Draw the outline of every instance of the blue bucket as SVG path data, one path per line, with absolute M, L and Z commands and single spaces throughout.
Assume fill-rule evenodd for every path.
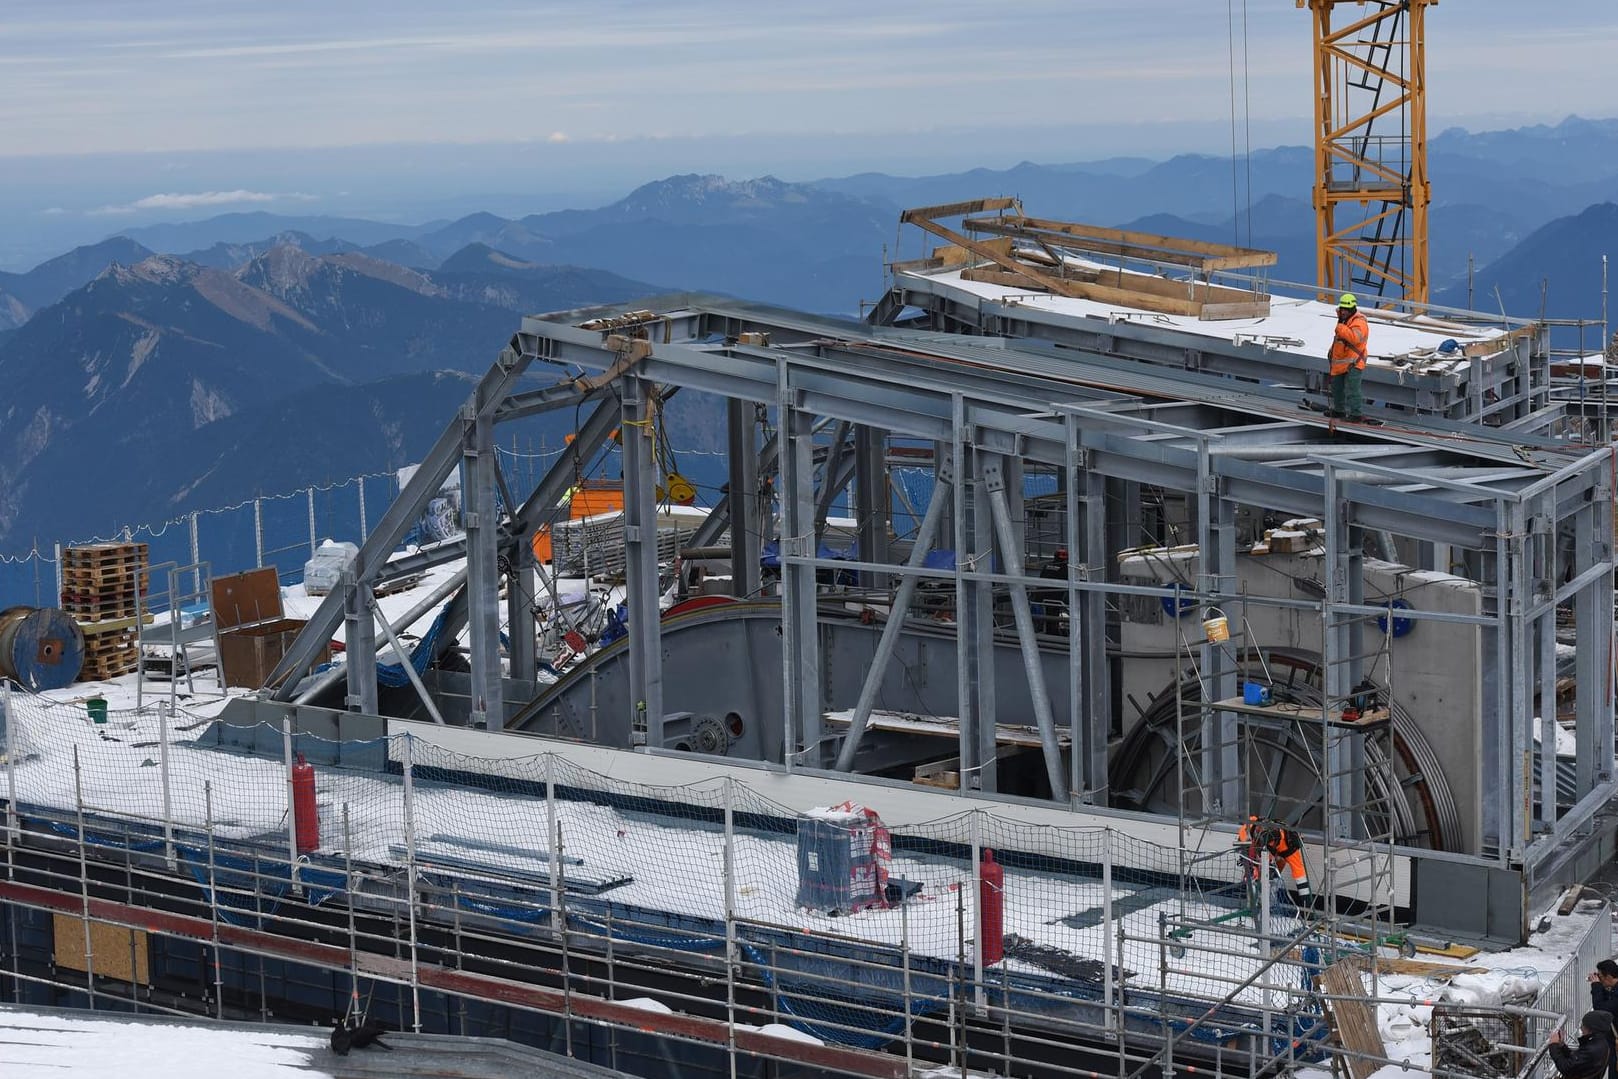
M 1271 693 L 1269 687 L 1259 683 L 1247 682 L 1244 686 L 1243 695 L 1245 704 L 1253 706 L 1268 706 L 1271 702 Z

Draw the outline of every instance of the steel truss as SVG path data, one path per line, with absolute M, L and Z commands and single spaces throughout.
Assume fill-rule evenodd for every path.
M 289 703 L 300 693 L 294 679 L 341 622 L 348 624 L 348 708 L 375 714 L 375 655 L 368 592 L 389 578 L 464 557 L 469 565 L 444 641 L 471 627 L 470 724 L 498 729 L 523 707 L 547 707 L 571 690 L 566 682 L 535 702 L 508 696 L 531 673 L 532 649 L 514 649 L 509 679 L 500 670 L 501 579 L 531 570 L 527 537 L 554 518 L 579 466 L 622 427 L 630 626 L 625 669 L 636 726 L 652 749 L 665 747 L 665 723 L 715 680 L 666 673 L 655 554 L 655 463 L 640 439 L 650 395 L 685 388 L 729 401 L 731 492 L 711 539 L 728 524 L 740 560 L 737 587 L 752 586 L 758 536 L 779 536 L 781 669 L 727 671 L 743 684 L 780 680 L 777 766 L 790 771 L 857 767 L 861 736 L 828 727 L 827 706 L 869 707 L 826 699 L 817 570 L 859 572 L 869 585 L 905 590 L 922 581 L 954 592 L 959 758 L 970 788 L 995 791 L 997 697 L 1024 691 L 1050 790 L 1058 802 L 1099 807 L 1108 803 L 1107 747 L 1115 701 L 1108 647 L 1121 598 L 1161 599 L 1173 590 L 1118 582 L 1114 557 L 1132 541 L 1110 508 L 1148 488 L 1181 493 L 1195 509 L 1203 567 L 1196 603 L 1235 603 L 1235 511 L 1245 505 L 1331 522 L 1325 572 L 1334 627 L 1385 613 L 1364 599 L 1360 553 L 1366 536 L 1386 532 L 1414 543 L 1434 565 L 1464 562 L 1487 590 L 1482 610 L 1469 615 L 1417 608 L 1400 613 L 1416 622 L 1475 629 L 1483 639 L 1482 832 L 1469 866 L 1508 872 L 1534 890 L 1565 874 L 1555 850 L 1586 827 L 1614 791 L 1612 694 L 1581 691 L 1576 722 L 1579 762 L 1573 806 L 1557 806 L 1553 739 L 1532 753 L 1535 695 L 1554 693 L 1556 611 L 1576 611 L 1580 687 L 1604 686 L 1612 668 L 1613 453 L 1530 433 L 1540 396 L 1527 372 L 1528 337 L 1498 366 L 1475 363 L 1473 372 L 1507 389 L 1488 409 L 1475 382 L 1415 388 L 1410 405 L 1472 420 L 1506 407 L 1512 428 L 1413 415 L 1397 427 L 1345 436 L 1263 381 L 1295 369 L 1296 357 L 1198 341 L 1198 362 L 1187 369 L 1187 341 L 1157 327 L 1120 322 L 1101 331 L 997 315 L 996 330 L 1025 329 L 1037 340 L 994 340 L 870 327 L 711 297 L 680 295 L 635 304 L 651 311 L 626 328 L 625 307 L 527 318 L 360 552 L 352 576 L 324 602 L 270 679 L 268 694 Z M 858 560 L 831 562 L 816 555 L 817 515 L 826 501 L 815 468 L 843 482 L 845 454 L 861 491 L 876 491 L 888 440 L 931 442 L 941 486 L 919 540 L 889 545 L 886 498 L 856 497 L 862 533 Z M 1040 639 L 1025 593 L 1052 584 L 1027 570 L 1020 477 L 1026 467 L 1057 474 L 1069 560 L 1066 640 Z M 573 449 L 509 514 L 498 514 L 493 428 L 508 417 L 592 404 Z M 467 538 L 389 561 L 419 510 L 454 468 L 466 468 Z M 995 598 L 1009 596 L 1025 685 L 995 687 Z M 932 570 L 915 553 L 952 536 L 954 567 Z M 518 392 L 525 371 L 555 370 L 556 387 Z M 781 522 L 776 526 L 758 477 L 774 470 Z M 754 422 L 759 407 L 773 415 L 776 437 L 760 448 Z M 1065 653 L 1066 679 L 1048 678 L 1041 657 Z M 1318 609 L 1316 602 L 1270 597 L 1264 603 Z

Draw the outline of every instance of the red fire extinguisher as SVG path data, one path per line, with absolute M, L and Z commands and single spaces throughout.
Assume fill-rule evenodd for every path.
M 979 899 L 979 944 L 983 964 L 987 966 L 1000 962 L 1004 954 L 1004 868 L 994 860 L 993 850 L 984 849 L 979 869 L 980 894 Z
M 305 760 L 304 753 L 298 752 L 292 770 L 293 806 L 295 845 L 299 854 L 305 854 L 320 848 L 319 825 L 316 797 L 315 768 Z

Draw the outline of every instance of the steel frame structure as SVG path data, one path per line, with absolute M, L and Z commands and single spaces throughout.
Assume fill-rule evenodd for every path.
M 1109 605 L 1130 594 L 1161 598 L 1167 589 L 1118 583 L 1110 563 L 1130 540 L 1107 506 L 1148 486 L 1185 493 L 1196 510 L 1196 539 L 1204 558 L 1197 602 L 1234 602 L 1236 507 L 1256 506 L 1330 522 L 1326 576 L 1335 625 L 1378 615 L 1358 582 L 1366 535 L 1383 532 L 1463 553 L 1489 590 L 1485 611 L 1475 616 L 1411 609 L 1412 620 L 1477 627 L 1485 641 L 1482 841 L 1470 864 L 1511 872 L 1529 890 L 1576 870 L 1570 839 L 1587 833 L 1596 811 L 1618 788 L 1611 771 L 1612 694 L 1580 693 L 1577 722 L 1579 762 L 1574 806 L 1557 807 L 1552 740 L 1533 754 L 1534 694 L 1553 691 L 1557 608 L 1577 611 L 1580 686 L 1602 686 L 1612 663 L 1613 452 L 1541 436 L 1537 389 L 1523 372 L 1508 428 L 1421 417 L 1375 435 L 1337 436 L 1262 379 L 1291 371 L 1295 358 L 1258 350 L 1204 348 L 1208 362 L 1186 371 L 1187 343 L 1156 327 L 1119 323 L 1096 339 L 1069 333 L 1061 345 L 881 329 L 709 297 L 679 295 L 636 304 L 656 312 L 631 338 L 621 331 L 623 307 L 527 319 L 362 549 L 351 577 L 325 601 L 269 680 L 268 696 L 287 703 L 300 696 L 294 679 L 340 622 L 348 622 L 347 708 L 375 715 L 375 639 L 367 593 L 383 580 L 463 557 L 469 564 L 441 648 L 470 626 L 472 725 L 497 729 L 529 701 L 508 698 L 532 678 L 532 650 L 514 648 L 506 679 L 499 656 L 502 578 L 531 571 L 526 538 L 552 519 L 579 466 L 621 427 L 623 450 L 630 628 L 626 668 L 635 727 L 652 750 L 666 746 L 664 723 L 693 691 L 692 678 L 664 672 L 655 547 L 655 463 L 641 440 L 651 395 L 677 388 L 713 393 L 729 402 L 732 497 L 713 520 L 711 539 L 728 524 L 739 558 L 738 590 L 754 586 L 752 546 L 764 534 L 780 536 L 780 671 L 735 670 L 733 678 L 781 680 L 783 749 L 773 764 L 790 772 L 849 768 L 860 725 L 845 737 L 825 723 L 817 570 L 853 571 L 904 590 L 920 579 L 954 589 L 960 767 L 983 794 L 997 790 L 994 597 L 1008 595 L 1048 782 L 1057 801 L 1081 811 L 1107 804 L 1107 745 L 1114 703 L 1108 660 Z M 1029 614 L 1028 589 L 1050 585 L 1024 568 L 1020 479 L 1024 466 L 1056 471 L 1063 495 L 1069 568 L 1066 686 L 1048 684 L 1038 660 L 1054 643 L 1039 640 Z M 493 426 L 504 418 L 593 403 L 568 459 L 497 518 Z M 920 539 L 884 550 L 886 501 L 873 493 L 891 437 L 933 443 L 940 487 Z M 452 469 L 466 468 L 467 538 L 389 560 L 413 518 Z M 857 560 L 832 563 L 816 555 L 817 513 L 831 493 L 816 484 L 816 459 L 833 484 L 863 476 L 855 507 L 870 543 Z M 934 536 L 953 536 L 954 568 L 928 569 L 919 563 Z M 555 387 L 519 390 L 522 372 L 548 366 L 561 376 Z M 781 523 L 773 523 L 757 477 L 776 472 Z M 759 448 L 753 420 L 761 406 L 775 417 L 776 438 Z M 1327 634 L 1327 670 L 1351 653 L 1345 634 Z M 879 647 L 865 685 L 880 677 L 893 652 Z M 1230 377 L 1228 363 L 1256 372 L 1254 383 Z M 1233 686 L 1233 671 L 1209 675 Z

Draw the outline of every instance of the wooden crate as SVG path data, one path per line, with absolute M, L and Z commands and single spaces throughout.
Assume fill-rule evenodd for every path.
M 256 687 L 263 685 L 305 624 L 305 620 L 281 618 L 261 624 L 237 627 L 219 632 L 219 659 L 226 683 L 231 686 Z M 318 653 L 310 667 L 326 662 L 329 658 L 329 645 Z

